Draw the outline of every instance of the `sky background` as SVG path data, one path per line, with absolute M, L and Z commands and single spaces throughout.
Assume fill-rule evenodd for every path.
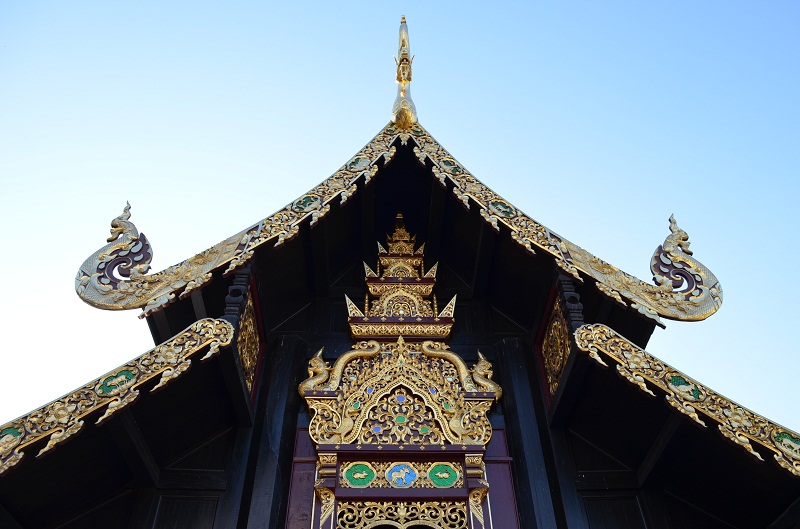
M 719 312 L 703 323 L 670 322 L 656 330 L 647 350 L 722 394 L 794 430 L 799 430 L 796 278 L 800 152 L 800 5 L 795 1 L 531 2 L 466 5 L 462 2 L 233 2 L 2 2 L 0 10 L 0 271 L 2 278 L 0 388 L 0 423 L 5 423 L 68 392 L 152 348 L 150 333 L 137 311 L 107 312 L 86 306 L 74 293 L 74 276 L 84 259 L 104 244 L 110 222 L 130 200 L 134 222 L 153 244 L 153 271 L 175 264 L 273 213 L 337 170 L 387 123 L 396 92 L 394 61 L 400 15 L 407 15 L 414 62 L 412 92 L 421 124 L 478 178 L 529 215 L 579 246 L 648 282 L 651 252 L 666 238 L 670 213 L 690 235 L 695 256 L 719 277 L 726 297 Z

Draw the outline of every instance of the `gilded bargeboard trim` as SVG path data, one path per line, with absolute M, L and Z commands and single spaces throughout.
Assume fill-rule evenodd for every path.
M 656 396 L 647 386 L 652 384 L 667 394 L 665 398 L 669 404 L 704 427 L 706 423 L 700 416 L 714 421 L 724 436 L 742 447 L 759 460 L 762 456 L 752 447 L 752 441 L 772 452 L 775 459 L 781 466 L 796 476 L 800 477 L 800 434 L 785 428 L 747 409 L 706 387 L 635 345 L 604 324 L 586 324 L 577 329 L 575 336 L 578 347 L 600 364 L 607 366 L 601 355 L 614 361 L 618 373 L 650 395 Z
M 586 276 L 593 278 L 604 294 L 660 323 L 660 317 L 685 321 L 702 320 L 714 313 L 722 303 L 722 290 L 717 278 L 688 251 L 688 235 L 671 219 L 670 234 L 652 257 L 651 266 L 658 285 L 646 283 L 601 260 L 556 234 L 523 213 L 475 178 L 417 123 L 405 131 L 390 123 L 346 164 L 330 177 L 301 197 L 257 224 L 178 264 L 151 275 L 144 275 L 150 260 L 138 262 L 127 279 L 109 281 L 104 277 L 105 267 L 121 255 L 131 253 L 144 239 L 124 214 L 112 221 L 112 236 L 114 240 L 87 258 L 76 276 L 76 291 L 85 302 L 98 308 L 114 310 L 143 308 L 142 318 L 176 300 L 176 292 L 181 298 L 210 280 L 212 271 L 227 264 L 226 275 L 250 260 L 257 247 L 270 242 L 277 246 L 297 235 L 300 223 L 309 217 L 312 226 L 329 211 L 331 201 L 338 197 L 343 204 L 355 193 L 357 180 L 363 176 L 366 184 L 377 174 L 379 158 L 388 164 L 396 152 L 393 143 L 399 139 L 404 146 L 411 138 L 416 146 L 413 150 L 422 163 L 428 158 L 433 164 L 433 172 L 443 185 L 450 180 L 455 195 L 467 208 L 476 203 L 483 218 L 499 231 L 501 224 L 510 230 L 512 238 L 533 253 L 541 249 L 554 257 L 559 267 L 579 280 Z M 674 274 L 676 270 L 684 274 L 688 287 L 681 287 Z M 145 252 L 144 260 L 153 257 L 148 247 Z
M 225 320 L 208 318 L 197 321 L 177 335 L 133 360 L 100 377 L 67 395 L 0 427 L 0 475 L 23 459 L 23 448 L 45 438 L 49 438 L 45 447 L 38 453 L 37 457 L 50 450 L 57 444 L 79 432 L 84 425 L 83 417 L 105 408 L 105 412 L 95 423 L 100 424 L 121 409 L 135 401 L 139 394 L 137 388 L 159 376 L 160 380 L 150 391 L 156 391 L 184 373 L 191 366 L 191 357 L 204 350 L 209 350 L 200 360 L 205 360 L 219 353 L 219 348 L 230 344 L 234 333 L 232 325 Z

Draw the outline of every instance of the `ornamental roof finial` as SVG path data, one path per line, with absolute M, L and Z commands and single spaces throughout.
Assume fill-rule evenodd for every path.
M 402 16 L 399 33 L 399 39 L 398 54 L 395 58 L 397 69 L 396 79 L 398 84 L 398 93 L 392 109 L 392 121 L 402 128 L 407 128 L 417 121 L 416 110 L 410 94 L 410 83 L 412 79 L 412 67 L 413 57 L 410 53 L 409 36 L 405 16 Z

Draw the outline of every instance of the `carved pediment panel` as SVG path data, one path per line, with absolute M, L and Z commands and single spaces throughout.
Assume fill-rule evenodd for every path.
M 491 437 L 491 427 L 486 416 L 493 402 L 501 393 L 500 387 L 491 380 L 491 365 L 480 354 L 478 363 L 470 370 L 459 356 L 452 352 L 442 342 L 407 343 L 401 338 L 395 343 L 361 342 L 337 361 L 333 368 L 326 366 L 319 352 L 309 363 L 309 378 L 301 384 L 300 391 L 314 414 L 309 429 L 312 439 L 319 444 L 453 444 L 485 445 Z

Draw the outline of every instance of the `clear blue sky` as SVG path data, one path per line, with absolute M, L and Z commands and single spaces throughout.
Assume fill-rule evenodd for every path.
M 414 61 L 413 95 L 421 123 L 476 176 L 541 223 L 602 258 L 647 281 L 650 254 L 667 234 L 670 213 L 689 234 L 695 254 L 722 282 L 726 299 L 720 312 L 703 323 L 667 323 L 667 330 L 657 330 L 647 350 L 726 396 L 795 430 L 800 430 L 796 393 L 798 368 L 795 279 L 798 262 L 796 199 L 800 186 L 800 3 L 790 2 L 605 2 L 465 4 L 461 2 L 266 3 L 262 2 L 6 2 L 0 5 L 0 270 L 3 280 L 0 424 L 40 406 L 145 351 L 152 345 L 147 327 L 133 311 L 114 313 L 89 308 L 74 293 L 73 280 L 79 264 L 104 243 L 110 221 L 129 199 L 135 223 L 154 245 L 154 270 L 177 263 L 277 210 L 332 173 L 387 123 L 395 94 L 394 64 L 400 15 L 407 15 Z

